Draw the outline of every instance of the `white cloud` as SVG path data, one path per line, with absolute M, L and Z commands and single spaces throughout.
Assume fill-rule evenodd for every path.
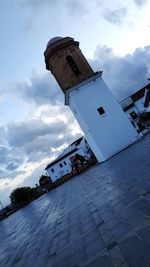
M 148 83 L 147 79 L 150 73 L 150 45 L 143 48 L 138 48 L 131 54 L 125 55 L 127 56 L 122 57 L 115 55 L 112 49 L 106 46 L 98 46 L 95 53 L 95 59 L 92 63 L 95 69 L 99 69 L 103 70 L 103 78 L 108 84 L 113 93 L 114 93 L 119 100 L 123 99 L 133 92 L 139 89 L 147 83 Z
M 146 4 L 147 2 L 147 0 L 134 0 L 135 4 L 139 7 L 140 7 Z
M 109 22 L 114 24 L 119 25 L 126 19 L 127 12 L 127 8 L 123 7 L 119 7 L 121 8 L 109 9 L 108 8 L 104 10 L 102 14 L 105 19 Z

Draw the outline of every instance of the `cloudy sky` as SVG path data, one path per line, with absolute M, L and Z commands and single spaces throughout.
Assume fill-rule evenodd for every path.
M 82 133 L 68 107 L 64 107 L 64 100 L 61 91 L 52 76 L 46 71 L 43 54 L 47 43 L 49 39 L 58 36 L 70 36 L 79 41 L 82 51 L 88 59 L 95 71 L 99 70 L 103 70 L 103 77 L 118 99 L 122 99 L 139 89 L 147 83 L 147 79 L 150 75 L 150 23 L 149 18 L 150 0 L 128 0 L 124 1 L 120 0 L 91 0 L 4 0 L 0 0 L 0 34 L 1 32 L 0 67 L 0 199 L 5 206 L 9 201 L 9 195 L 12 190 L 18 186 L 25 185 L 34 186 L 39 178 L 40 174 L 44 173 L 44 168 L 49 161 L 53 159 L 72 141 L 79 137 Z

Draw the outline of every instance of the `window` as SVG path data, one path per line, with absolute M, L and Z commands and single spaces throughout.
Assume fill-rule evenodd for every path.
M 53 174 L 55 172 L 53 168 L 52 167 L 51 171 Z
M 106 114 L 105 113 L 105 111 L 103 107 L 100 107 L 97 109 L 100 115 Z
M 131 112 L 130 114 L 133 120 L 135 120 L 137 117 L 137 115 L 135 111 Z
M 64 165 L 67 165 L 65 160 L 64 162 L 63 160 Z
M 63 164 L 61 163 L 59 165 L 61 169 L 63 166 Z
M 66 59 L 74 74 L 77 76 L 80 74 L 81 74 L 81 73 L 76 63 L 72 57 L 73 56 L 68 55 L 66 58 Z

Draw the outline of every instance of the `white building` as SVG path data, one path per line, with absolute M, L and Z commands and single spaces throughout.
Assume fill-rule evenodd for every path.
M 127 97 L 127 98 L 120 102 L 120 104 L 122 108 L 126 114 L 128 118 L 131 122 L 137 131 L 137 132 L 141 132 L 143 130 L 143 126 L 140 121 L 139 118 L 140 113 L 143 112 L 146 107 L 148 112 L 150 110 L 149 103 L 150 99 L 147 98 L 147 93 L 150 89 L 150 83 L 148 84 L 133 94 Z
M 85 159 L 90 159 L 91 154 L 91 150 L 87 142 L 84 137 L 81 137 L 66 148 L 54 161 L 47 165 L 47 166 L 45 169 L 53 182 L 54 182 L 62 176 L 72 171 L 71 158 L 75 156 L 77 154 L 79 154 L 85 157 Z
M 79 48 L 79 43 L 72 38 L 68 37 L 63 38 L 59 37 L 49 40 L 46 50 L 44 54 L 45 56 L 46 68 L 52 72 L 65 95 L 65 102 L 70 108 L 74 114 L 79 124 L 85 135 L 85 137 L 96 157 L 99 162 L 105 161 L 115 154 L 136 141 L 137 136 L 137 132 L 123 111 L 121 107 L 103 80 L 102 76 L 102 72 L 94 73 L 94 72 Z
M 66 95 L 66 104 L 68 104 L 75 116 L 85 135 L 86 139 L 90 145 L 98 161 L 101 162 L 106 160 L 123 149 L 131 144 L 135 141 L 137 137 L 137 133 L 125 114 L 120 105 L 112 94 L 102 78 L 101 73 L 94 74 L 95 75 L 72 88 L 67 90 Z

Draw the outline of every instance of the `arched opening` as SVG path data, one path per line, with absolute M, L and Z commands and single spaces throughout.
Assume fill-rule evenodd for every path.
M 74 74 L 77 76 L 80 74 L 81 74 L 81 73 L 76 63 L 72 57 L 73 56 L 68 55 L 67 54 L 66 59 Z

